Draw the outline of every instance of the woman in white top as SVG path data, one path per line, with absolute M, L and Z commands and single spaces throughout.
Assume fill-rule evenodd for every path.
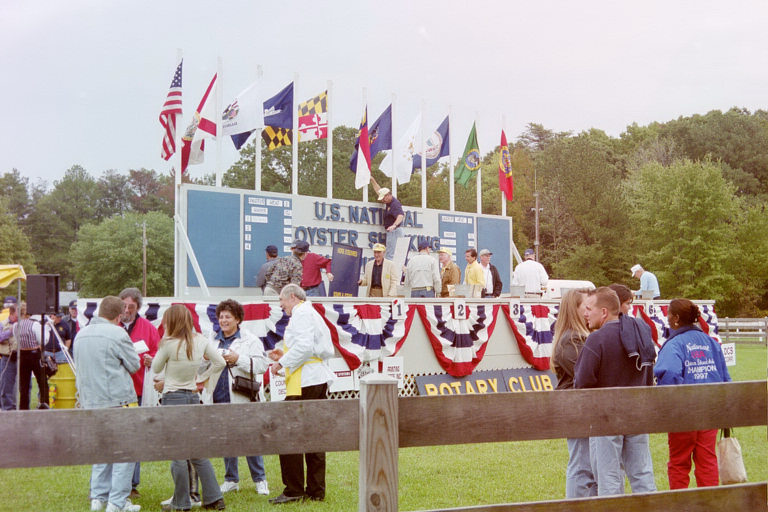
M 183 305 L 177 304 L 167 309 L 163 316 L 162 322 L 165 333 L 152 364 L 152 372 L 159 373 L 165 370 L 162 406 L 177 405 L 199 404 L 200 400 L 198 392 L 212 374 L 220 371 L 226 364 L 222 357 L 206 338 L 195 331 L 191 314 Z M 207 459 L 192 459 L 191 462 L 196 470 L 201 482 L 204 508 L 223 510 L 225 506 L 211 462 Z M 188 467 L 186 460 L 173 460 L 171 464 L 171 472 L 174 482 L 174 495 L 170 504 L 170 510 L 191 510 Z M 203 356 L 212 362 L 205 371 L 198 375 Z

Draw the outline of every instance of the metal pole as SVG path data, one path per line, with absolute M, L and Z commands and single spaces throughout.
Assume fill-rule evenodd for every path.
M 146 224 L 146 220 L 143 223 L 142 245 L 143 251 L 143 280 L 142 291 L 143 297 L 147 297 L 147 247 Z
M 539 242 L 540 244 L 539 237 L 539 195 L 538 191 L 534 191 L 535 205 L 535 239 L 534 244 L 536 261 L 539 261 Z

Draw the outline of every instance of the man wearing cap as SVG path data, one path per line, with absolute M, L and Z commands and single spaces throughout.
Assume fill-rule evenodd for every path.
M 490 263 L 491 257 L 493 253 L 487 249 L 482 249 L 479 253 L 480 265 L 484 272 L 485 286 L 482 291 L 482 297 L 499 297 L 502 289 L 502 282 L 498 271 L 496 267 Z
M 70 338 L 70 346 L 69 344 L 70 353 L 73 353 L 74 347 L 74 341 L 78 331 L 80 327 L 77 318 L 77 299 L 70 301 L 68 308 L 68 314 L 64 316 L 63 321 L 67 326 L 69 330 Z
M 293 253 L 287 256 L 278 258 L 273 265 L 268 268 L 265 275 L 266 282 L 264 292 L 264 296 L 278 296 L 283 287 L 289 284 L 301 285 L 303 270 L 302 263 L 297 254 L 295 242 L 291 248 Z
M 69 349 L 71 345 L 71 338 L 68 325 L 63 320 L 63 314 L 59 312 L 54 315 L 49 315 L 49 319 L 53 329 L 48 330 L 48 339 L 45 346 L 46 351 L 55 353 L 61 351 L 61 347 L 59 343 L 59 339 Z M 57 333 L 55 335 L 53 331 Z
M 653 293 L 652 299 L 660 299 L 660 291 L 657 277 L 653 273 L 644 270 L 640 264 L 636 264 L 631 269 L 632 277 L 640 279 L 640 289 L 633 292 L 638 297 L 642 296 L 643 292 L 649 291 Z
M 535 261 L 534 250 L 529 248 L 524 251 L 524 261 L 517 266 L 514 271 L 513 284 L 525 287 L 525 297 L 532 298 L 540 298 L 546 289 L 548 282 L 548 275 L 544 267 L 539 262 Z
M 441 288 L 440 297 L 446 297 L 450 296 L 450 292 L 449 285 L 454 286 L 460 283 L 460 277 L 461 273 L 459 267 L 453 262 L 450 248 L 443 247 L 438 250 L 438 255 L 441 266 Z
M 385 259 L 392 260 L 394 257 L 397 239 L 404 236 L 402 225 L 405 216 L 402 206 L 398 199 L 394 197 L 388 188 L 379 186 L 375 179 L 371 176 L 371 182 L 377 195 L 377 200 L 386 204 L 383 219 L 383 224 L 387 233 Z
M 382 244 L 378 243 L 373 246 L 374 259 L 367 262 L 364 271 L 364 276 L 358 283 L 359 286 L 368 286 L 367 297 L 395 297 L 400 274 L 396 270 L 393 262 L 384 258 L 386 247 Z
M 406 267 L 406 285 L 411 286 L 411 297 L 422 298 L 433 298 L 441 292 L 441 280 L 438 263 L 436 259 L 429 255 L 429 241 L 423 240 L 418 243 L 419 254 L 411 258 Z
M 256 276 L 256 286 L 262 290 L 263 293 L 266 284 L 266 274 L 268 269 L 276 262 L 278 255 L 278 248 L 274 245 L 268 245 L 265 250 L 266 254 L 266 261 L 260 268 Z
M 329 281 L 333 281 L 334 276 L 331 272 L 331 264 L 332 260 L 315 253 L 309 252 L 309 243 L 302 240 L 296 240 L 291 248 L 298 259 L 302 262 L 302 277 L 300 285 L 305 291 L 307 296 L 326 296 L 326 290 L 322 279 L 321 270 L 325 269 Z

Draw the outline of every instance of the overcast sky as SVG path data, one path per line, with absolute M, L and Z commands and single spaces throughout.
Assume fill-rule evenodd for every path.
M 58 180 L 71 165 L 81 164 L 96 178 L 106 169 L 150 168 L 166 173 L 171 166 L 160 158 L 161 127 L 157 119 L 175 67 L 177 48 L 183 51 L 184 128 L 222 57 L 225 104 L 255 79 L 257 64 L 264 67 L 264 96 L 275 94 L 298 73 L 297 98 L 300 102 L 324 90 L 328 80 L 333 81 L 332 123 L 358 126 L 362 108 L 362 90 L 366 87 L 370 120 L 375 119 L 395 95 L 395 138 L 409 124 L 424 101 L 426 127 L 434 130 L 451 107 L 451 130 L 454 161 L 465 144 L 473 118 L 477 119 L 480 148 L 483 153 L 498 145 L 503 114 L 508 139 L 515 140 L 530 121 L 554 130 L 577 132 L 595 127 L 617 137 L 631 122 L 641 124 L 737 106 L 754 110 L 768 106 L 768 3 L 764 1 L 535 1 L 397 0 L 289 1 L 231 1 L 1 0 L 0 5 L 0 96 L 4 104 L 0 118 L 0 174 L 15 168 L 31 179 Z M 190 167 L 193 177 L 213 171 L 215 152 L 211 151 L 204 165 Z M 238 155 L 228 140 L 224 142 L 223 169 L 237 160 Z

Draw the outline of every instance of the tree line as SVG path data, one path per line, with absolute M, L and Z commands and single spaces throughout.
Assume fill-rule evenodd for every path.
M 768 308 L 768 219 L 765 213 L 768 182 L 768 112 L 734 108 L 640 126 L 633 124 L 615 138 L 596 128 L 579 133 L 553 131 L 531 122 L 510 146 L 515 187 L 514 200 L 507 203 L 507 215 L 513 218 L 514 239 L 519 250 L 534 244 L 534 190 L 539 194 L 541 259 L 553 278 L 592 280 L 597 285 L 620 281 L 636 288 L 628 269 L 637 262 L 658 276 L 663 296 L 717 300 L 720 315 L 752 316 L 765 314 Z M 46 183 L 31 183 L 15 168 L 0 176 L 0 210 L 8 213 L 0 223 L 0 252 L 7 263 L 23 263 L 27 272 L 60 273 L 62 287 L 77 290 L 81 296 L 101 295 L 141 283 L 141 231 L 146 221 L 148 237 L 148 295 L 163 296 L 173 294 L 173 177 L 148 169 L 131 170 L 126 174 L 107 169 L 98 179 L 76 164 L 49 187 Z M 355 190 L 349 164 L 358 130 L 342 126 L 333 131 L 333 197 L 361 201 L 363 191 Z M 299 194 L 326 196 L 326 141 L 302 142 L 299 148 Z M 289 193 L 291 184 L 291 147 L 269 151 L 262 145 L 262 190 Z M 498 147 L 488 149 L 482 160 L 482 212 L 501 215 L 501 197 L 498 187 Z M 254 188 L 254 142 L 241 149 L 240 158 L 221 177 L 224 187 Z M 427 169 L 428 208 L 449 209 L 449 164 L 442 162 Z M 398 198 L 409 207 L 421 205 L 421 169 L 415 171 L 410 183 L 398 185 Z M 472 179 L 467 187 L 456 186 L 456 211 L 476 211 L 476 183 Z M 377 167 L 384 155 L 375 157 L 373 175 L 383 185 L 388 179 Z M 197 183 L 213 184 L 213 175 L 206 174 Z

